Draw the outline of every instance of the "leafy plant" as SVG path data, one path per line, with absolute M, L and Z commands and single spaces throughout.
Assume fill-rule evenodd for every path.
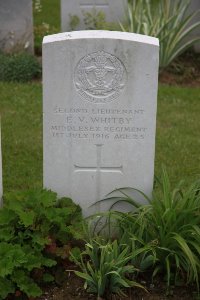
M 73 31 L 76 30 L 76 29 L 80 23 L 80 20 L 78 16 L 76 15 L 70 15 L 70 23 L 69 21 L 70 25 L 70 29 Z
M 120 27 L 118 23 L 111 22 L 107 22 L 106 20 L 106 16 L 104 12 L 100 10 L 97 10 L 94 6 L 94 8 L 88 11 L 89 10 L 83 10 L 82 13 L 83 17 L 83 21 L 86 30 L 109 30 L 113 31 L 116 30 L 120 30 Z M 77 28 L 80 24 L 80 18 L 76 15 L 70 15 L 70 20 L 69 24 L 72 31 L 76 30 Z
M 37 283 L 36 278 L 45 281 L 53 280 L 52 276 L 49 272 L 49 268 L 57 264 L 56 260 L 57 250 L 60 257 L 60 247 L 70 247 L 70 243 L 77 235 L 77 224 L 81 218 L 81 212 L 79 207 L 72 203 L 71 199 L 63 198 L 58 200 L 56 194 L 52 192 L 44 190 L 36 190 L 34 191 L 11 193 L 7 194 L 4 199 L 4 206 L 0 211 L 0 299 L 5 299 L 8 294 L 19 290 L 29 296 L 38 297 L 42 292 Z M 37 272 L 37 276 L 33 275 Z
M 35 53 L 40 56 L 42 55 L 42 43 L 44 36 L 54 34 L 59 32 L 59 29 L 56 27 L 45 22 L 41 22 L 43 23 L 34 26 L 34 37 L 35 37 L 34 41 L 34 45 Z
M 42 41 L 44 36 L 46 35 L 55 34 L 61 32 L 60 25 L 60 1 L 54 0 L 48 1 L 50 0 L 33 0 L 33 10 L 34 32 L 34 44 L 35 52 L 36 54 L 41 56 L 42 54 Z
M 35 78 L 38 78 L 41 74 L 41 67 L 39 63 L 35 57 L 26 53 L 17 54 L 11 55 L 1 54 L 0 52 L 0 80 L 5 81 L 11 81 L 24 82 L 29 81 Z
M 153 276 L 160 272 L 167 275 L 167 283 L 169 288 L 172 281 L 176 281 L 180 277 L 188 283 L 196 282 L 197 289 L 199 287 L 200 265 L 200 188 L 200 181 L 196 182 L 186 191 L 182 188 L 183 182 L 175 189 L 171 192 L 169 179 L 166 171 L 163 167 L 163 171 L 162 182 L 158 181 L 160 188 L 153 196 L 152 200 L 148 198 L 145 194 L 138 190 L 133 189 L 144 197 L 149 204 L 145 205 L 140 205 L 128 195 L 125 189 L 120 189 L 122 196 L 117 199 L 117 202 L 124 201 L 132 205 L 136 209 L 127 214 L 119 213 L 115 214 L 119 221 L 122 232 L 130 232 L 129 235 L 133 235 L 143 241 L 144 245 L 152 245 L 153 254 L 155 252 L 156 263 L 154 267 Z
M 83 12 L 84 18 L 84 24 L 86 25 L 86 29 L 90 30 L 95 29 L 103 29 L 106 23 L 106 19 L 105 15 L 103 11 L 98 11 L 94 8 L 90 11 Z
M 200 13 L 199 11 L 197 11 L 187 16 L 186 17 L 186 12 L 190 3 L 190 0 L 183 1 L 181 0 L 176 1 L 170 0 L 150 1 L 152 0 L 131 0 L 127 5 L 126 19 L 125 24 L 120 24 L 122 30 L 125 31 L 143 34 L 159 38 L 160 42 L 160 69 L 164 68 L 170 64 L 173 60 L 199 40 L 199 38 L 194 38 L 190 36 L 190 33 L 200 26 L 200 21 L 196 22 L 190 25 L 195 16 Z
M 133 275 L 137 271 L 135 267 L 130 263 L 131 257 L 128 246 L 119 244 L 116 240 L 112 242 L 107 242 L 93 238 L 90 242 L 85 245 L 85 249 L 80 255 L 79 261 L 76 254 L 76 258 L 71 252 L 72 257 L 79 267 L 81 268 L 82 272 L 76 271 L 75 270 L 75 274 L 84 279 L 85 283 L 84 287 L 87 289 L 88 287 L 88 292 L 94 293 L 101 297 L 105 295 L 105 293 L 109 294 L 114 293 L 125 295 L 122 291 L 123 288 L 135 287 L 144 288 L 144 287 L 135 281 L 130 279 L 130 275 Z

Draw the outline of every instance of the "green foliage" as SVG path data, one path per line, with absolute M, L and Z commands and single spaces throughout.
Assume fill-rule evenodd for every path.
M 13 293 L 16 289 L 20 290 L 27 295 L 35 297 L 41 295 L 41 289 L 34 280 L 32 275 L 34 271 L 40 269 L 43 274 L 43 281 L 48 282 L 54 280 L 50 273 L 44 273 L 45 269 L 48 269 L 56 265 L 57 250 L 67 246 L 75 237 L 77 230 L 80 235 L 80 228 L 78 224 L 81 219 L 81 213 L 80 208 L 73 203 L 71 199 L 65 198 L 58 199 L 55 193 L 44 190 L 35 190 L 26 192 L 10 193 L 4 197 L 4 206 L 0 211 L 0 282 L 4 284 L 0 284 L 0 299 L 4 299 L 9 293 Z
M 143 244 L 152 246 L 152 252 L 156 262 L 154 268 L 153 277 L 159 272 L 167 275 L 167 283 L 169 288 L 171 282 L 181 278 L 188 283 L 196 282 L 197 289 L 199 287 L 200 265 L 200 188 L 200 182 L 195 182 L 186 192 L 182 187 L 183 182 L 179 184 L 178 187 L 171 191 L 169 179 L 165 169 L 163 168 L 162 182 L 158 181 L 159 187 L 151 200 L 144 194 L 137 190 L 149 204 L 140 206 L 134 199 L 130 197 L 125 189 L 118 190 L 124 194 L 116 200 L 119 201 L 125 201 L 132 205 L 137 209 L 128 214 L 116 213 L 116 216 L 119 220 L 123 234 L 137 237 Z
M 61 25 L 60 16 L 60 1 L 56 0 L 50 0 L 52 1 L 46 0 L 33 0 L 33 7 L 34 29 L 34 45 L 36 54 L 41 55 L 42 53 L 42 41 L 44 36 L 47 35 L 58 33 L 60 32 L 60 23 Z
M 8 55 L 4 54 L 0 54 L 0 80 L 3 81 L 9 81 L 26 82 L 39 77 L 41 74 L 41 67 L 39 63 L 35 57 L 25 53 L 21 53 L 21 54 Z
M 133 0 L 128 3 L 126 18 L 126 23 L 121 26 L 122 30 L 157 37 L 160 41 L 160 68 L 165 68 L 179 55 L 200 39 L 198 38 L 194 38 L 190 36 L 190 33 L 200 26 L 200 22 L 195 22 L 192 26 L 190 23 L 199 12 L 198 11 L 186 17 L 186 12 L 189 6 L 190 0 L 183 1 L 181 0 L 176 1 L 172 0 L 150 1 L 152 0 Z
M 84 279 L 85 283 L 84 287 L 89 290 L 88 292 L 94 293 L 101 297 L 105 295 L 105 293 L 109 294 L 114 293 L 124 295 L 122 291 L 123 288 L 135 287 L 144 288 L 140 284 L 133 280 L 129 278 L 131 274 L 132 275 L 137 272 L 134 266 L 130 264 L 131 258 L 129 251 L 129 247 L 125 245 L 118 244 L 116 240 L 113 242 L 106 242 L 102 240 L 91 239 L 90 242 L 85 245 L 85 249 L 80 255 L 80 259 L 77 259 L 77 251 L 75 257 L 73 253 L 70 254 L 74 260 L 79 266 L 83 272 L 75 271 L 75 274 Z
M 106 16 L 104 12 L 95 8 L 92 9 L 88 11 L 83 11 L 83 20 L 85 27 L 86 30 L 109 30 L 113 31 L 120 30 L 120 28 L 119 24 L 106 21 Z M 71 30 L 75 30 L 80 23 L 80 20 L 78 16 L 74 15 L 72 16 L 70 16 L 70 24 Z
M 76 30 L 76 29 L 80 23 L 80 20 L 78 16 L 76 15 L 70 15 L 70 27 L 72 31 Z
M 84 18 L 84 23 L 86 27 L 86 29 L 90 30 L 94 30 L 94 29 L 98 30 L 99 29 L 104 29 L 104 28 L 106 25 L 106 18 L 104 12 L 100 11 L 98 11 L 94 8 L 90 11 L 83 12 Z
M 126 231 L 124 225 L 123 221 L 121 224 L 121 222 L 124 216 L 124 214 L 119 213 L 119 216 L 117 216 L 117 212 L 114 212 L 114 216 L 113 216 L 115 220 L 119 218 L 121 227 L 120 234 L 119 232 L 120 239 L 120 243 L 129 246 L 129 250 L 131 257 L 131 263 L 137 268 L 138 272 L 139 273 L 147 271 L 149 268 L 153 268 L 157 261 L 155 247 L 154 241 L 147 242 L 143 240 L 139 234 L 134 232 L 132 224 L 130 218 L 126 223 Z

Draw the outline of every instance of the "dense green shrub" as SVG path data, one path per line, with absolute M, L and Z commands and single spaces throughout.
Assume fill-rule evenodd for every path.
M 167 67 L 173 60 L 199 40 L 199 37 L 193 37 L 189 34 L 195 30 L 195 28 L 200 27 L 200 22 L 198 21 L 191 25 L 191 22 L 197 14 L 200 14 L 199 10 L 187 16 L 187 11 L 191 0 L 180 0 L 176 1 L 172 0 L 162 0 L 158 1 L 142 0 L 129 0 L 128 3 L 126 17 L 126 21 L 121 26 L 122 30 L 125 31 L 143 34 L 159 38 L 160 44 L 160 69 Z
M 127 189 L 120 189 L 123 195 L 116 198 L 117 202 L 125 201 L 133 205 L 134 210 L 128 214 L 120 213 L 112 213 L 119 221 L 124 243 L 129 244 L 136 241 L 139 248 L 142 244 L 150 247 L 148 251 L 149 266 L 153 268 L 152 273 L 154 277 L 158 273 L 166 275 L 168 287 L 173 283 L 180 279 L 189 283 L 195 283 L 199 289 L 200 265 L 200 181 L 195 182 L 188 190 L 184 190 L 182 181 L 174 190 L 171 190 L 168 176 L 164 168 L 163 173 L 162 182 L 158 181 L 160 189 L 157 189 L 153 196 L 152 200 L 140 191 L 136 190 L 139 194 L 143 196 L 148 203 L 147 205 L 140 205 L 132 198 L 128 194 Z
M 94 8 L 90 11 L 83 12 L 83 16 L 84 16 L 83 20 L 85 25 L 85 29 L 90 30 L 106 30 L 115 31 L 120 30 L 120 25 L 119 27 L 118 23 L 111 22 L 107 22 L 105 13 L 103 11 L 99 11 Z
M 5 54 L 0 53 L 0 80 L 3 81 L 9 81 L 26 82 L 39 77 L 41 74 L 41 67 L 39 63 L 35 57 L 26 53 L 15 54 L 11 55 Z
M 97 294 L 99 300 L 103 296 L 109 296 L 113 293 L 115 294 L 124 295 L 122 289 L 127 288 L 134 287 L 145 288 L 135 281 L 133 277 L 137 270 L 131 263 L 132 256 L 128 245 L 118 243 L 118 241 L 108 242 L 100 238 L 93 238 L 85 245 L 85 249 L 80 255 L 79 259 L 77 259 L 77 252 L 76 256 L 71 253 L 72 257 L 83 272 L 75 271 L 75 274 L 84 279 L 85 283 L 84 287 L 86 288 L 88 292 Z
M 86 30 L 107 30 L 114 31 L 121 30 L 120 25 L 117 23 L 113 22 L 109 22 L 106 20 L 106 16 L 104 12 L 100 10 L 93 8 L 92 10 L 88 11 L 84 11 L 82 12 L 83 16 L 83 21 Z M 71 15 L 70 18 L 70 26 L 72 31 L 75 30 L 76 30 L 80 23 L 80 20 L 78 16 L 76 15 Z
M 70 248 L 70 244 L 80 231 L 78 223 L 81 219 L 81 210 L 69 198 L 62 198 L 58 200 L 56 194 L 52 192 L 44 190 L 35 190 L 26 192 L 10 193 L 4 197 L 4 206 L 0 211 L 0 299 L 5 299 L 8 294 L 20 291 L 29 296 L 35 297 L 41 294 L 41 290 L 36 281 L 51 281 L 54 279 L 50 271 L 52 266 L 56 265 L 56 258 L 63 255 L 66 247 Z M 69 248 L 65 256 L 69 255 Z

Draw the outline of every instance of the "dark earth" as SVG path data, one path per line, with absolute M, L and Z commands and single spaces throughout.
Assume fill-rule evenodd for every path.
M 172 286 L 169 295 L 167 295 L 166 285 L 160 280 L 156 279 L 153 284 L 143 279 L 138 281 L 146 288 L 148 292 L 142 291 L 144 290 L 134 288 L 123 291 L 127 295 L 126 297 L 114 295 L 111 295 L 104 298 L 100 298 L 97 300 L 130 300 L 128 299 L 137 300 L 178 300 L 176 299 L 183 300 L 193 300 L 191 299 L 197 300 L 197 293 L 194 292 L 195 288 L 183 286 L 175 287 Z M 72 273 L 66 273 L 66 281 L 63 285 L 59 287 L 53 286 L 47 289 L 42 297 L 37 298 L 37 300 L 83 300 L 90 299 L 92 300 L 97 299 L 97 296 L 90 294 L 85 291 L 83 287 L 84 281 L 77 277 Z
M 170 85 L 184 86 L 193 87 L 200 87 L 200 53 L 195 53 L 191 51 L 188 51 L 177 59 L 167 68 L 162 72 L 160 73 L 159 80 L 162 83 Z

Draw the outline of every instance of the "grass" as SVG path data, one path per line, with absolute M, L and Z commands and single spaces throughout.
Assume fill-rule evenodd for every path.
M 4 191 L 27 189 L 42 186 L 42 85 L 39 83 L 21 84 L 0 82 L 0 110 L 2 117 L 2 137 L 3 159 L 3 171 Z M 173 186 L 183 178 L 188 186 L 200 173 L 200 156 L 199 152 L 200 146 L 200 88 L 189 88 L 165 86 L 159 86 L 156 144 L 155 173 L 160 176 L 162 162 L 166 166 Z
M 33 3 L 33 10 L 34 26 L 35 48 L 35 52 L 40 55 L 41 55 L 41 48 L 43 37 L 46 35 L 52 34 L 60 32 L 60 23 L 61 25 L 60 16 L 60 1 L 58 0 L 34 0 Z
M 160 175 L 162 162 L 166 165 L 171 181 L 173 185 L 182 179 L 185 179 L 189 185 L 198 175 L 200 178 L 200 137 L 199 133 L 200 129 L 200 88 L 190 88 L 176 87 L 162 86 L 159 88 L 158 101 L 157 132 L 156 141 L 156 153 L 155 166 L 156 174 Z
M 54 27 L 59 30 L 60 30 L 60 1 L 58 0 L 41 0 L 39 1 L 41 5 L 41 9 L 37 9 L 37 4 L 38 0 L 34 0 L 33 3 L 34 23 L 35 26 L 38 26 L 42 24 L 42 23 L 46 23 L 53 27 Z
M 0 83 L 0 110 L 2 118 L 2 137 L 3 159 L 3 171 L 4 191 L 27 189 L 42 186 L 42 107 L 41 84 L 24 84 L 4 83 Z

